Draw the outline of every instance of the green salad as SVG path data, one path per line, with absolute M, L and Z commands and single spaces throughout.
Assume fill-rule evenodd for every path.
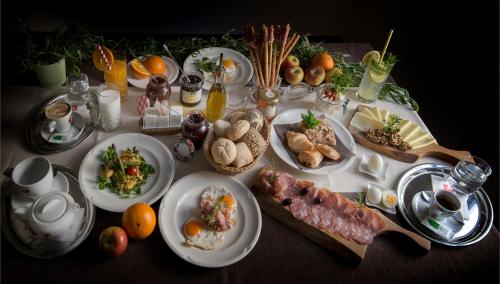
M 141 186 L 145 184 L 148 178 L 155 173 L 155 169 L 152 165 L 147 163 L 142 155 L 141 156 L 135 146 L 132 149 L 128 148 L 119 155 L 114 144 L 108 147 L 102 156 L 103 164 L 101 164 L 101 173 L 98 177 L 98 187 L 101 191 L 108 187 L 115 193 L 123 197 L 128 197 L 142 193 L 141 192 Z

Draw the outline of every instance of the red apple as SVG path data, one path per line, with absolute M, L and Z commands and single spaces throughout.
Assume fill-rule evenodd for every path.
M 318 66 L 311 66 L 306 70 L 305 75 L 305 81 L 312 86 L 317 86 L 322 83 L 325 78 L 325 71 L 322 67 Z
M 286 69 L 284 77 L 285 77 L 286 82 L 287 82 L 292 85 L 295 84 L 299 83 L 303 80 L 304 76 L 304 73 L 301 67 L 297 66 L 296 66 Z
M 287 69 L 292 67 L 299 66 L 300 64 L 300 62 L 297 56 L 292 55 L 288 55 L 283 62 L 281 66 L 282 71 L 283 70 L 287 70 Z
M 118 256 L 124 253 L 128 245 L 128 238 L 125 230 L 120 227 L 116 226 L 112 226 L 105 229 L 100 233 L 99 238 L 99 248 L 108 255 L 114 257 Z

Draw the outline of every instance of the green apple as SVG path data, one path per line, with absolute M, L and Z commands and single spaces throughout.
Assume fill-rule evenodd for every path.
M 321 84 L 324 81 L 325 77 L 325 71 L 322 67 L 318 66 L 311 66 L 306 70 L 305 75 L 305 81 L 312 86 L 317 86 Z
M 292 85 L 300 83 L 303 79 L 304 77 L 304 73 L 301 67 L 297 66 L 296 66 L 286 69 L 284 76 L 286 82 Z

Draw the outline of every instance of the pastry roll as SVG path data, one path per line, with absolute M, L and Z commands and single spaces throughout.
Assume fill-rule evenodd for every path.
M 304 134 L 292 131 L 288 131 L 287 134 L 287 142 L 288 146 L 293 152 L 297 153 L 301 152 L 305 150 L 313 150 L 314 146 Z
M 298 158 L 301 163 L 310 168 L 317 168 L 323 159 L 323 156 L 319 151 L 315 150 L 303 150 L 305 151 L 301 151 L 298 155 Z
M 333 160 L 337 160 L 341 157 L 339 153 L 336 150 L 329 146 L 324 144 L 318 144 L 316 147 L 317 150 L 322 154 L 329 159 Z

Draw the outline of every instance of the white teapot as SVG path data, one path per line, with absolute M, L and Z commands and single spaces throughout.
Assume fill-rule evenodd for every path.
M 82 222 L 84 213 L 84 209 L 79 206 L 69 194 L 62 192 L 55 191 L 44 195 L 35 200 L 30 207 L 18 208 L 15 213 L 22 216 L 27 221 L 32 237 L 32 245 L 55 249 L 64 247 L 75 240 Z

